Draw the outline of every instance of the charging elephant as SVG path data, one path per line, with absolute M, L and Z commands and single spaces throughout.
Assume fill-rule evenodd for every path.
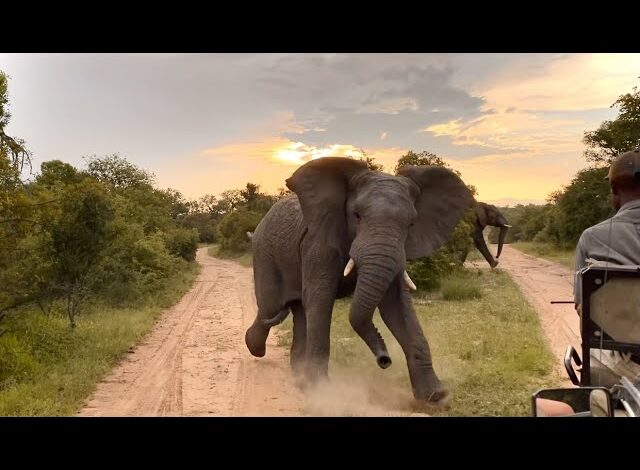
M 414 311 L 408 288 L 416 289 L 406 271 L 406 260 L 428 255 L 445 243 L 456 225 L 473 201 L 470 191 L 455 173 L 443 167 L 429 166 L 404 166 L 396 176 L 369 170 L 365 163 L 349 158 L 327 157 L 311 161 L 297 169 L 285 184 L 294 193 L 277 202 L 258 225 L 252 236 L 255 290 L 258 309 L 257 317 L 245 334 L 246 346 L 255 357 L 265 355 L 265 344 L 270 328 L 284 319 L 291 312 L 293 316 L 293 338 L 290 360 L 294 373 L 302 373 L 308 384 L 327 378 L 330 342 L 330 326 L 334 300 L 353 294 L 349 317 L 351 325 L 373 353 L 379 366 L 385 369 L 392 364 L 384 342 L 372 321 L 375 308 L 379 308 L 382 319 L 403 349 L 415 398 L 437 405 L 445 403 L 450 395 L 435 373 L 428 343 Z
M 498 210 L 496 206 L 477 201 L 474 205 L 475 219 L 474 231 L 472 235 L 475 247 L 479 250 L 492 268 L 496 267 L 498 263 L 497 259 L 501 253 L 508 228 L 511 227 L 502 213 Z M 487 225 L 501 228 L 500 229 L 496 259 L 493 258 L 486 244 L 483 234 L 483 230 Z

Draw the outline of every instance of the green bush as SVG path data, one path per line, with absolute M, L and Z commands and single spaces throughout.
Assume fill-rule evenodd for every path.
M 261 219 L 260 214 L 242 208 L 228 214 L 222 218 L 217 227 L 220 246 L 223 251 L 232 252 L 239 252 L 247 250 L 250 245 L 246 232 L 253 232 Z
M 205 243 L 216 243 L 216 220 L 214 220 L 210 214 L 202 212 L 195 212 L 185 215 L 180 222 L 181 226 L 191 229 L 192 228 L 196 229 L 199 235 L 200 242 Z
M 146 236 L 142 225 L 134 223 L 128 224 L 123 220 L 118 220 L 113 224 L 111 236 L 112 240 L 94 276 L 95 283 L 93 289 L 101 300 L 110 305 L 120 305 L 126 302 L 132 302 L 160 287 L 159 282 L 165 279 L 173 271 L 179 269 L 177 263 L 182 261 L 170 254 L 165 244 L 164 236 L 160 231 Z
M 176 228 L 169 231 L 165 234 L 165 244 L 170 253 L 180 257 L 187 261 L 193 261 L 195 260 L 199 237 L 197 229 Z
M 553 194 L 552 199 L 555 203 L 545 228 L 550 238 L 559 246 L 575 246 L 581 234 L 585 229 L 602 221 L 611 216 L 615 213 L 611 203 L 609 186 L 605 178 L 608 172 L 608 168 L 590 168 L 579 171 L 569 185 L 561 191 Z
M 407 271 L 419 290 L 432 290 L 439 287 L 442 278 L 450 274 L 458 267 L 462 266 L 468 253 L 473 246 L 471 237 L 472 231 L 472 212 L 468 211 L 465 216 L 456 226 L 446 244 L 430 256 L 411 261 L 407 265 Z
M 31 355 L 29 349 L 12 334 L 5 334 L 0 339 L 0 391 L 6 388 L 19 380 L 24 380 L 31 376 L 37 370 L 38 364 Z
M 431 256 L 422 258 L 409 262 L 407 266 L 407 271 L 416 286 L 419 290 L 432 290 L 440 287 L 441 279 L 452 272 L 455 268 L 456 264 L 451 255 L 440 249 Z

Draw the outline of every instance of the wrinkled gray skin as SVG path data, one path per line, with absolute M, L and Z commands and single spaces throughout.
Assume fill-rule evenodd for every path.
M 480 202 L 475 202 L 474 209 L 476 217 L 474 231 L 472 235 L 475 247 L 479 250 L 492 268 L 496 267 L 498 263 L 497 259 L 501 254 L 505 237 L 509 226 L 507 221 L 503 214 L 493 205 Z M 497 255 L 495 260 L 492 256 L 487 246 L 483 236 L 483 229 L 488 226 L 500 227 Z
M 429 346 L 413 309 L 411 297 L 403 279 L 406 260 L 426 256 L 444 244 L 472 201 L 472 196 L 460 178 L 446 168 L 406 166 L 395 176 L 369 170 L 364 163 L 348 158 L 329 157 L 311 161 L 296 170 L 286 184 L 295 194 L 282 199 L 273 206 L 257 227 L 252 237 L 255 289 L 258 311 L 256 319 L 245 335 L 246 346 L 255 357 L 265 355 L 265 343 L 270 328 L 283 320 L 291 310 L 293 317 L 293 340 L 290 359 L 293 372 L 303 374 L 307 384 L 327 378 L 330 342 L 330 326 L 334 300 L 353 294 L 349 319 L 353 328 L 369 347 L 381 368 L 389 367 L 391 361 L 384 342 L 372 321 L 375 308 L 379 308 L 383 320 L 404 350 L 414 395 L 417 399 L 441 405 L 450 395 L 434 372 Z M 342 275 L 349 258 L 355 260 L 355 267 L 347 277 Z

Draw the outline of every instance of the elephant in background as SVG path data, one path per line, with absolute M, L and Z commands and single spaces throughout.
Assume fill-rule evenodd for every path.
M 434 371 L 429 345 L 414 310 L 409 290 L 416 288 L 406 272 L 406 260 L 427 256 L 444 244 L 474 199 L 464 182 L 451 170 L 435 166 L 405 166 L 395 175 L 369 170 L 365 163 L 349 158 L 327 157 L 310 161 L 297 169 L 285 183 L 293 194 L 278 201 L 265 216 L 254 231 L 252 239 L 255 289 L 258 311 L 255 321 L 246 331 L 245 342 L 252 355 L 264 357 L 269 329 L 283 320 L 291 312 L 293 316 L 293 340 L 290 359 L 293 371 L 311 384 L 328 377 L 331 317 L 335 299 L 353 294 L 349 317 L 352 327 L 367 345 L 381 368 L 388 368 L 392 362 L 384 342 L 372 321 L 375 309 L 379 308 L 382 319 L 399 343 L 404 353 L 415 399 L 442 406 L 450 396 Z
M 498 265 L 497 257 L 498 259 L 503 249 L 503 245 L 507 232 L 508 228 L 510 228 L 504 215 L 493 205 L 481 202 L 476 202 L 473 207 L 475 214 L 475 222 L 472 236 L 475 247 L 479 250 L 492 268 Z M 483 235 L 483 231 L 486 226 L 492 226 L 500 228 L 496 259 L 494 259 L 487 246 Z

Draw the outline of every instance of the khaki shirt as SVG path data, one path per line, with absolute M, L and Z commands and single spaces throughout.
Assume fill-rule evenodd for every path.
M 616 265 L 640 265 L 640 200 L 634 200 L 623 205 L 613 217 L 586 229 L 582 234 L 577 245 L 575 259 L 574 300 L 576 304 L 581 304 L 581 287 L 579 271 L 587 265 L 586 260 L 590 258 L 598 261 L 609 262 Z

